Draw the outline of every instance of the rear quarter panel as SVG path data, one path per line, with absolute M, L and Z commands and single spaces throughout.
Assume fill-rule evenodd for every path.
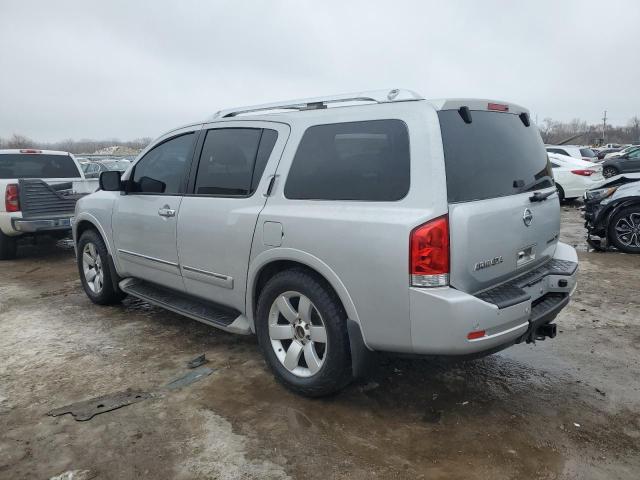
M 435 110 L 425 102 L 408 102 L 403 104 L 381 105 L 343 109 L 334 116 L 325 114 L 321 117 L 301 114 L 301 121 L 292 125 L 291 135 L 278 168 L 278 177 L 271 196 L 259 218 L 251 253 L 250 275 L 255 276 L 268 258 L 290 258 L 290 251 L 299 252 L 295 256 L 322 267 L 325 276 L 338 292 L 352 320 L 360 323 L 365 342 L 370 348 L 394 351 L 411 351 L 411 328 L 409 307 L 409 234 L 414 227 L 447 212 L 446 187 L 440 128 Z M 411 172 L 409 192 L 405 198 L 396 202 L 289 200 L 283 195 L 286 178 L 298 145 L 305 130 L 311 125 L 376 119 L 401 119 L 407 124 L 410 140 Z M 278 247 L 267 246 L 263 236 L 263 222 L 280 222 L 283 229 L 282 245 Z M 251 296 L 253 279 L 249 279 L 248 314 L 253 319 Z

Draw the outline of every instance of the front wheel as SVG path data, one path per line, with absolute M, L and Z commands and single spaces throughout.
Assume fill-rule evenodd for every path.
M 603 170 L 603 175 L 605 178 L 609 178 L 615 176 L 619 174 L 618 170 L 615 167 L 611 166 L 606 166 Z
M 351 381 L 351 357 L 346 322 L 346 315 L 336 294 L 314 276 L 302 270 L 293 269 L 278 273 L 267 282 L 259 297 L 256 316 L 256 332 L 262 352 L 271 370 L 280 382 L 296 393 L 312 397 L 324 396 L 338 391 Z
M 636 254 L 640 253 L 640 204 L 623 209 L 612 217 L 609 223 L 609 239 L 614 246 L 622 252 Z
M 125 295 L 119 289 L 115 288 L 112 282 L 111 271 L 109 267 L 109 254 L 103 239 L 95 230 L 87 230 L 81 236 L 77 246 L 77 261 L 81 280 L 85 293 L 93 303 L 104 305 L 118 303 Z

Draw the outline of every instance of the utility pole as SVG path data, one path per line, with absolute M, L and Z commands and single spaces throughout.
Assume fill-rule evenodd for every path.
M 604 112 L 602 130 L 602 143 L 603 145 L 606 144 L 606 140 L 605 135 L 606 129 L 607 111 L 605 110 Z

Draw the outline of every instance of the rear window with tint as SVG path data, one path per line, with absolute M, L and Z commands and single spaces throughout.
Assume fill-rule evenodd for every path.
M 36 154 L 0 154 L 0 179 L 52 178 L 80 178 L 80 173 L 76 165 L 70 156 L 60 155 Z
M 553 180 L 551 169 L 543 142 L 538 131 L 534 126 L 526 127 L 518 115 L 483 111 L 471 111 L 472 123 L 465 123 L 457 110 L 438 111 L 441 128 L 444 150 L 448 197 L 450 203 L 463 202 L 507 196 L 552 186 Z
M 587 148 L 581 148 L 580 151 L 582 157 L 588 157 L 593 158 L 591 157 L 596 157 L 596 155 L 591 149 Z
M 290 199 L 349 200 L 374 201 L 395 201 L 404 197 L 408 192 L 410 181 L 409 137 L 406 125 L 401 120 L 372 120 L 374 121 L 351 122 L 313 126 L 307 129 L 303 136 L 290 169 L 285 187 L 285 196 Z

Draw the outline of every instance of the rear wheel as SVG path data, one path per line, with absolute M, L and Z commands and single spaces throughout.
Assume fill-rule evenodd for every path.
M 612 217 L 609 223 L 609 239 L 616 248 L 626 253 L 640 253 L 640 204 L 625 208 Z
M 113 304 L 121 301 L 125 294 L 121 291 L 113 286 L 108 251 L 104 242 L 100 235 L 94 230 L 87 230 L 81 236 L 77 248 L 77 261 L 81 280 L 85 292 L 92 302 L 103 305 Z
M 0 230 L 0 260 L 10 260 L 15 258 L 17 253 L 17 241 L 15 237 L 11 237 L 6 235 Z
M 302 270 L 293 269 L 278 273 L 267 282 L 259 297 L 256 318 L 256 331 L 262 352 L 270 368 L 280 382 L 293 391 L 306 396 L 316 397 L 334 393 L 351 381 L 351 360 L 345 313 L 339 300 L 333 291 L 312 275 Z
M 615 176 L 619 174 L 618 169 L 612 166 L 605 166 L 603 170 L 603 175 L 605 178 L 609 178 Z
M 556 183 L 556 186 L 558 194 L 559 201 L 562 202 L 565 200 L 565 194 L 563 189 L 560 185 Z

